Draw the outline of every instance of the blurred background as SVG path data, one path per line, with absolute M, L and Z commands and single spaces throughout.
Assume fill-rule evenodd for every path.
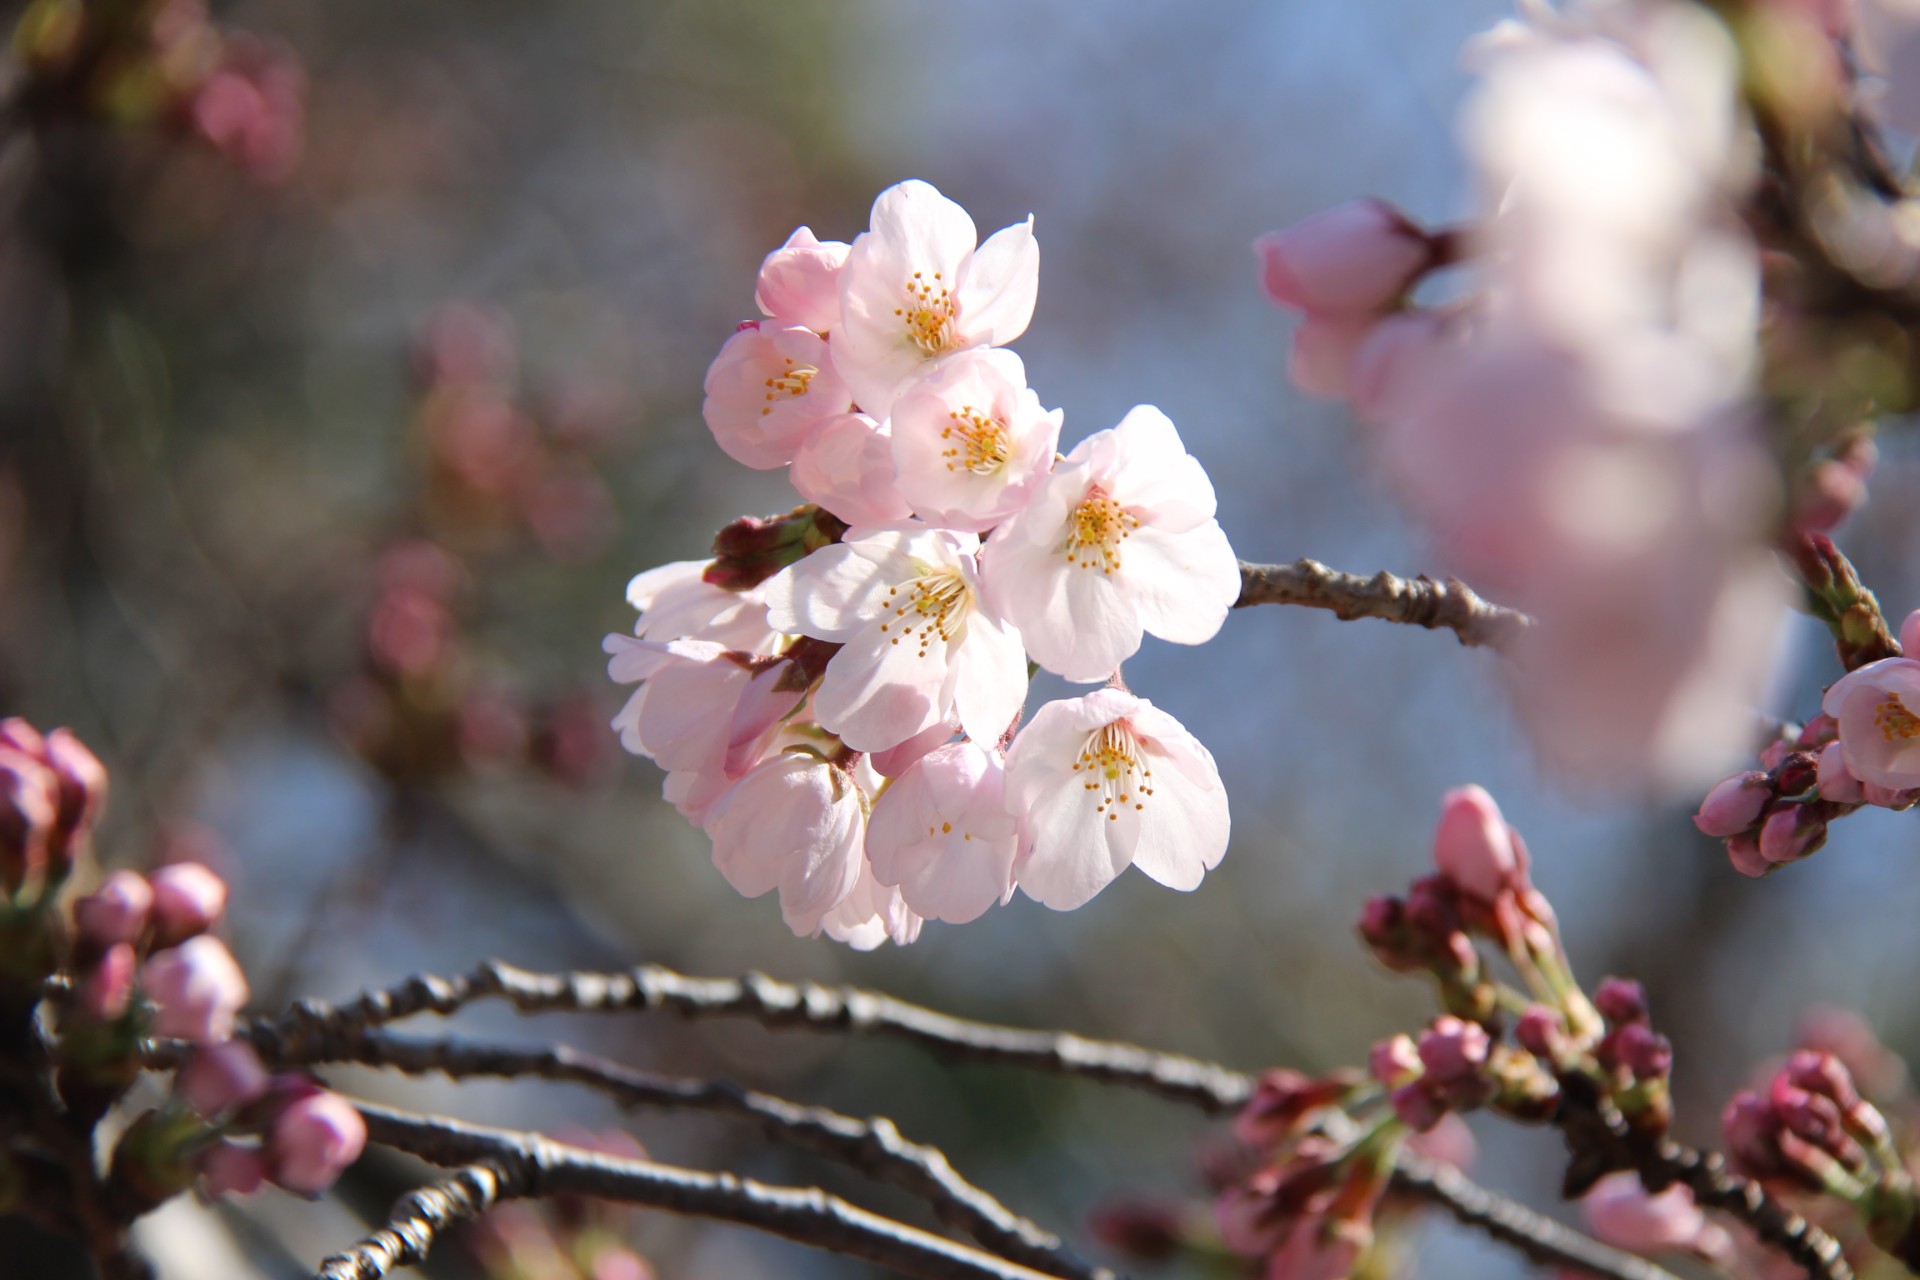
M 757 263 L 797 225 L 851 240 L 880 188 L 919 176 L 968 207 L 984 234 L 1033 212 L 1045 267 L 1036 318 L 1017 348 L 1044 403 L 1066 409 L 1064 447 L 1145 402 L 1168 411 L 1217 484 L 1221 521 L 1242 557 L 1411 573 L 1434 567 L 1368 472 L 1367 442 L 1342 414 L 1299 398 L 1284 378 L 1285 321 L 1257 293 L 1251 238 L 1357 194 L 1378 193 L 1432 223 L 1467 208 L 1452 132 L 1459 42 L 1506 12 L 1496 0 L 1150 0 L 1122 5 L 1059 0 L 663 0 L 530 5 L 491 0 L 281 2 L 137 5 L 148 53 L 105 60 L 61 101 L 21 100 L 18 65 L 62 57 L 62 2 L 18 6 L 11 102 L 0 122 L 0 711 L 76 728 L 114 773 L 102 864 L 204 857 L 234 881 L 233 939 L 263 1011 L 499 956 L 534 969 L 638 963 L 860 983 L 976 1017 L 1143 1041 L 1246 1067 L 1333 1068 L 1431 1012 L 1423 985 L 1379 972 L 1349 932 L 1362 901 L 1421 874 L 1441 790 L 1481 781 L 1526 835 L 1582 976 L 1636 974 L 1677 1047 L 1680 1135 L 1711 1143 L 1721 1100 L 1821 1002 L 1861 1008 L 1901 1051 L 1920 1047 L 1920 888 L 1912 818 L 1871 809 L 1838 829 L 1828 853 L 1762 883 L 1741 879 L 1686 819 L 1696 798 L 1584 793 L 1536 773 L 1501 702 L 1489 656 L 1436 633 L 1279 608 L 1237 614 L 1203 654 L 1150 641 L 1127 678 L 1211 746 L 1231 792 L 1236 839 L 1224 865 L 1190 896 L 1127 875 L 1071 916 L 1025 901 L 872 955 L 788 935 L 772 902 L 740 900 L 709 865 L 707 842 L 658 799 L 659 772 L 618 752 L 599 639 L 633 624 L 623 585 L 644 567 L 702 555 L 721 523 L 795 503 L 781 476 L 731 464 L 699 417 L 704 368 L 751 303 Z M 464 1025 L 522 1039 L 564 1038 L 657 1070 L 713 1075 L 860 1114 L 887 1114 L 1015 1208 L 1070 1236 L 1113 1194 L 1200 1195 L 1194 1159 L 1214 1131 L 1170 1104 L 982 1067 L 944 1068 L 900 1047 L 655 1019 L 523 1021 L 476 1013 Z M 629 1128 L 660 1159 L 828 1188 L 920 1222 L 916 1205 L 717 1120 L 615 1112 L 562 1087 L 460 1086 L 339 1073 L 343 1088 L 501 1124 Z M 167 1277 L 294 1277 L 362 1234 L 418 1170 L 371 1159 L 323 1206 L 268 1191 L 244 1204 L 171 1203 L 142 1235 Z M 661 1277 L 852 1276 L 865 1266 L 743 1231 L 646 1214 L 617 1222 Z M 1896 618 L 1920 600 L 1920 460 L 1889 440 L 1871 506 L 1840 539 Z M 1556 1137 L 1478 1125 L 1481 1179 L 1559 1214 Z M 545 1229 L 524 1221 L 470 1234 L 423 1269 L 440 1277 L 571 1276 L 506 1257 Z M 1421 1274 L 1517 1275 L 1518 1263 L 1440 1223 L 1417 1242 Z M 1805 715 L 1838 666 L 1809 622 L 1781 658 L 1781 714 Z M 33 1276 L 79 1274 L 50 1243 L 8 1239 Z

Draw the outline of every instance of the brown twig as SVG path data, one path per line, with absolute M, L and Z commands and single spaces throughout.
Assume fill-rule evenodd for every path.
M 371 1140 L 446 1167 L 485 1163 L 500 1173 L 499 1193 L 531 1197 L 568 1193 L 655 1207 L 671 1212 L 739 1223 L 816 1247 L 860 1258 L 924 1280 L 1055 1280 L 1051 1276 L 865 1211 L 819 1189 L 772 1186 L 724 1173 L 711 1173 L 601 1153 L 554 1141 L 534 1133 L 487 1127 L 358 1102 Z
M 451 1226 L 478 1217 L 498 1201 L 524 1194 L 516 1177 L 498 1162 L 482 1161 L 463 1168 L 444 1179 L 408 1193 L 396 1203 L 387 1226 L 360 1243 L 323 1261 L 315 1280 L 378 1280 L 395 1268 L 423 1262 L 440 1234 Z
M 1403 1150 L 1397 1158 L 1392 1187 L 1437 1205 L 1464 1225 L 1470 1226 L 1511 1247 L 1534 1264 L 1617 1280 L 1679 1280 L 1671 1272 L 1641 1257 L 1612 1248 L 1481 1187 L 1452 1167 Z
M 1310 558 L 1283 565 L 1240 564 L 1242 587 L 1235 608 L 1266 604 L 1298 605 L 1329 610 L 1344 620 L 1366 617 L 1454 632 L 1463 645 L 1504 649 L 1533 623 L 1527 614 L 1487 601 L 1455 577 L 1440 582 L 1424 575 L 1408 580 L 1382 570 L 1369 579 L 1335 570 Z
M 478 1077 L 533 1078 L 584 1085 L 612 1097 L 622 1105 L 683 1108 L 725 1114 L 753 1122 L 769 1138 L 817 1151 L 872 1176 L 895 1184 L 926 1201 L 939 1218 L 998 1255 L 1066 1280 L 1122 1280 L 1112 1271 L 1078 1258 L 1058 1237 L 1013 1212 L 959 1175 L 939 1148 L 911 1142 L 886 1118 L 860 1119 L 743 1088 L 728 1081 L 672 1078 L 638 1070 L 563 1046 L 524 1047 L 473 1042 L 454 1038 L 417 1040 L 361 1029 L 309 1043 L 297 1059 L 277 1058 L 276 1066 L 347 1062 L 395 1069 L 411 1074 L 440 1073 L 455 1079 Z
M 865 990 L 787 983 L 754 973 L 740 979 L 693 978 L 653 965 L 618 974 L 535 974 L 495 961 L 458 977 L 421 976 L 337 1006 L 303 1001 L 279 1019 L 256 1020 L 246 1031 L 265 1054 L 282 1061 L 301 1061 L 330 1040 L 421 1013 L 452 1014 L 475 1000 L 504 999 L 523 1012 L 670 1009 L 685 1016 L 747 1016 L 766 1026 L 883 1034 L 908 1039 L 945 1060 L 991 1062 L 1129 1086 L 1217 1115 L 1235 1112 L 1252 1093 L 1253 1079 L 1223 1066 L 1120 1042 L 973 1022 Z M 1604 1263 L 1603 1247 L 1454 1173 L 1435 1176 L 1430 1165 L 1404 1155 L 1403 1189 L 1440 1207 L 1466 1225 L 1480 1228 L 1534 1257 L 1559 1260 L 1613 1280 L 1654 1280 L 1636 1258 Z
M 288 1060 L 345 1029 L 377 1026 L 426 1011 L 446 1015 L 478 1000 L 503 999 L 522 1012 L 668 1010 L 687 1016 L 746 1016 L 766 1026 L 883 1034 L 912 1041 L 948 1060 L 993 1062 L 1131 1086 L 1220 1115 L 1238 1109 L 1251 1093 L 1251 1078 L 1215 1064 L 1120 1042 L 1091 1039 L 1064 1032 L 1024 1030 L 966 1020 L 865 989 L 784 982 L 756 973 L 736 979 L 690 977 L 653 964 L 613 973 L 539 974 L 491 960 L 470 974 L 453 977 L 419 976 L 388 989 L 371 991 L 341 1006 L 301 1000 L 279 1019 L 255 1021 L 246 1032 L 266 1054 Z

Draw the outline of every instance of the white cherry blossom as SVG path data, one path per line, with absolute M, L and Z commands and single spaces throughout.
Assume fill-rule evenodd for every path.
M 978 740 L 996 742 L 1021 708 L 1027 688 L 1026 658 L 1019 634 L 980 602 L 974 536 L 915 525 L 867 532 L 813 553 L 765 583 L 771 624 L 782 630 L 844 644 L 828 665 L 812 704 L 815 717 L 857 751 L 882 752 L 952 719 Z
M 833 336 L 833 359 L 861 409 L 884 420 L 901 386 L 929 361 L 956 350 L 1009 343 L 1026 330 L 1036 300 L 1039 258 L 1030 219 L 1001 230 L 977 247 L 977 231 L 966 211 L 924 181 L 906 181 L 880 193 L 872 209 L 870 228 L 855 239 L 841 275 L 841 320 Z
M 907 945 L 918 939 L 924 920 L 905 903 L 900 890 L 879 884 L 869 864 L 864 866 L 853 890 L 844 901 L 822 919 L 821 930 L 828 936 L 858 950 L 871 950 L 890 939 L 897 945 Z
M 900 775 L 875 802 L 868 825 L 867 854 L 879 884 L 897 886 L 907 906 L 923 917 L 957 923 L 969 922 L 1012 895 L 1013 867 L 1019 844 L 1019 822 L 1006 806 L 1004 764 L 998 752 L 988 752 L 969 740 L 938 747 Z
M 888 524 L 907 520 L 913 513 L 896 486 L 889 426 L 860 412 L 838 416 L 821 425 L 794 455 L 788 479 L 802 496 L 852 525 Z
M 821 930 L 824 919 L 853 893 L 865 864 L 866 798 L 848 771 L 806 751 L 781 751 L 746 775 L 720 799 L 705 827 L 712 839 L 714 864 L 736 890 L 750 899 L 778 889 L 783 919 L 796 934 L 807 937 Z
M 940 527 L 985 532 L 1024 506 L 1032 490 L 1052 465 L 1062 421 L 1061 411 L 1042 410 L 1038 396 L 1027 386 L 1024 365 L 1014 353 L 996 348 L 961 352 L 937 363 L 894 402 L 890 421 L 893 457 L 900 493 L 920 517 Z
M 1013 740 L 1006 758 L 1006 792 L 1009 809 L 1024 816 L 1029 849 L 1015 869 L 1018 885 L 1030 896 L 1058 911 L 1082 906 L 1131 864 L 1160 884 L 1183 891 L 1193 890 L 1225 854 L 1230 828 L 1227 797 L 1211 754 L 1171 716 L 1128 692 L 1111 688 L 1045 705 Z
M 1035 662 L 1071 681 L 1103 681 L 1140 647 L 1143 631 L 1176 643 L 1199 644 L 1215 635 L 1241 589 L 1237 559 L 1215 519 L 1215 493 L 1200 463 L 1187 453 L 1171 420 L 1152 406 L 1137 406 L 1117 426 L 1086 438 L 1038 485 L 1028 506 L 997 527 L 980 558 L 987 603 L 1016 626 Z

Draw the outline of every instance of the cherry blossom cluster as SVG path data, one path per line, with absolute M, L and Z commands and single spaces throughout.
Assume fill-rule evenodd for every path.
M 1722 1110 L 1722 1128 L 1731 1162 L 1841 1241 L 1851 1262 L 1865 1274 L 1881 1254 L 1890 1254 L 1911 1269 L 1920 1259 L 1920 1203 L 1911 1171 L 1920 1135 L 1920 1106 L 1901 1060 L 1880 1044 L 1860 1016 L 1841 1010 L 1818 1010 L 1802 1023 L 1798 1047 L 1782 1062 L 1763 1072 L 1756 1087 L 1738 1091 Z
M 1211 639 L 1240 591 L 1237 561 L 1216 521 L 1213 486 L 1164 413 L 1145 405 L 1058 455 L 1062 412 L 1045 410 L 1008 343 L 1026 330 L 1037 292 L 1038 252 L 1029 218 L 979 242 L 970 216 L 928 184 L 909 180 L 878 196 L 868 229 L 850 243 L 820 242 L 804 227 L 764 261 L 755 296 L 764 318 L 740 325 L 706 376 L 705 419 L 723 450 L 751 468 L 782 468 L 808 505 L 783 518 L 741 521 L 720 533 L 713 562 L 680 562 L 639 575 L 627 598 L 642 613 L 633 636 L 607 637 L 612 679 L 640 685 L 613 723 L 625 746 L 667 769 L 666 796 L 712 837 L 715 865 L 747 897 L 777 890 L 787 925 L 864 947 L 912 941 L 925 919 L 968 922 L 1019 889 L 1056 910 L 1079 907 L 1131 865 L 1173 889 L 1191 890 L 1224 853 L 1230 819 L 1214 759 L 1176 720 L 1121 684 L 1118 670 L 1149 634 L 1183 645 Z M 1034 665 L 1073 681 L 1108 687 L 1045 705 L 1020 725 Z
M 148 1036 L 180 1042 L 183 1057 L 168 1102 L 134 1117 L 114 1143 L 109 1181 L 130 1203 L 150 1207 L 198 1182 L 210 1193 L 251 1191 L 267 1180 L 300 1194 L 317 1195 L 359 1156 L 367 1135 L 352 1105 L 301 1074 L 268 1075 L 250 1045 L 234 1038 L 238 1013 L 250 996 L 246 978 L 226 945 L 212 934 L 225 910 L 229 890 L 221 877 L 199 862 L 173 862 L 147 875 L 115 870 L 93 891 L 64 904 L 62 893 L 90 836 L 107 790 L 106 771 L 80 741 L 64 728 L 43 736 L 22 719 L 0 721 L 0 858 L 8 901 L 0 1006 L 31 1011 L 57 976 L 49 1001 L 46 1052 L 71 1123 L 92 1127 L 121 1099 L 141 1071 Z M 0 1145 L 0 1187 L 30 1187 L 11 1149 Z M 25 1063 L 32 1056 L 16 1045 L 12 1061 Z M 9 1023 L 0 1035 L 22 1035 L 22 1027 Z
M 1867 806 L 1904 810 L 1920 802 L 1920 661 L 1895 655 L 1864 663 L 1835 681 L 1824 693 L 1821 713 L 1799 728 L 1790 726 L 1759 754 L 1760 769 L 1742 771 L 1721 780 L 1707 794 L 1693 821 L 1704 834 L 1726 840 L 1730 860 L 1743 874 L 1759 877 L 1822 848 L 1830 822 Z M 1920 610 L 1903 621 L 1898 639 L 1901 650 L 1920 653 Z

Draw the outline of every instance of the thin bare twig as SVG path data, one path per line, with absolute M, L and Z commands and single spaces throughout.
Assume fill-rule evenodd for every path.
M 1423 575 L 1408 580 L 1383 571 L 1368 578 L 1335 570 L 1315 560 L 1305 558 L 1283 565 L 1240 564 L 1242 587 L 1235 608 L 1266 604 L 1298 605 L 1329 610 L 1343 620 L 1369 617 L 1399 623 L 1453 631 L 1463 645 L 1504 649 L 1533 623 L 1529 615 L 1485 600 L 1457 577 L 1438 581 Z
M 358 1244 L 323 1261 L 317 1273 L 317 1280 L 379 1280 L 395 1268 L 423 1262 L 440 1234 L 453 1225 L 476 1218 L 500 1200 L 523 1194 L 514 1176 L 497 1162 L 483 1161 L 463 1168 L 446 1178 L 408 1193 L 396 1203 L 387 1226 Z
M 938 1148 L 909 1141 L 885 1118 L 858 1119 L 821 1107 L 807 1106 L 720 1080 L 683 1079 L 644 1072 L 564 1046 L 519 1047 L 456 1039 L 409 1039 L 363 1028 L 309 1046 L 295 1059 L 277 1058 L 276 1066 L 347 1062 L 390 1068 L 413 1074 L 441 1073 L 451 1078 L 533 1078 L 578 1084 L 610 1096 L 624 1106 L 673 1107 L 725 1114 L 753 1122 L 769 1138 L 817 1151 L 922 1198 L 941 1219 L 1000 1256 L 1068 1280 L 1122 1280 L 1112 1271 L 1078 1258 L 1063 1242 L 963 1178 Z
M 625 973 L 535 974 L 494 960 L 463 976 L 418 976 L 388 989 L 371 991 L 340 1006 L 304 1000 L 279 1019 L 256 1020 L 246 1031 L 265 1054 L 281 1061 L 310 1061 L 318 1046 L 427 1011 L 446 1016 L 477 1000 L 503 999 L 525 1013 L 670 1009 L 688 1017 L 745 1015 L 766 1026 L 883 1034 L 910 1040 L 945 1060 L 991 1062 L 1129 1086 L 1217 1115 L 1235 1112 L 1252 1093 L 1253 1078 L 1217 1064 L 1119 1042 L 985 1024 L 948 1015 L 873 992 L 853 988 L 787 983 L 754 973 L 739 979 L 694 978 L 651 964 Z M 1399 1185 L 1474 1227 L 1523 1249 L 1529 1257 L 1555 1259 L 1615 1280 L 1652 1280 L 1636 1258 L 1605 1266 L 1597 1244 L 1456 1174 L 1434 1176 L 1429 1166 L 1408 1155 Z
M 534 1133 L 487 1127 L 357 1102 L 372 1140 L 446 1167 L 485 1163 L 501 1171 L 501 1190 L 529 1198 L 568 1193 L 655 1207 L 671 1212 L 738 1223 L 816 1247 L 860 1258 L 924 1280 L 1052 1280 L 1056 1278 L 863 1210 L 819 1189 L 772 1186 L 724 1173 L 711 1173 L 610 1155 L 560 1143 Z
M 1452 1167 L 1403 1150 L 1397 1159 L 1393 1177 L 1393 1188 L 1435 1204 L 1464 1225 L 1470 1226 L 1511 1247 L 1536 1265 L 1566 1269 L 1611 1280 L 1679 1280 L 1673 1273 L 1643 1258 L 1612 1248 L 1481 1187 Z
M 1130 1086 L 1221 1115 L 1238 1109 L 1251 1093 L 1251 1078 L 1215 1064 L 1120 1042 L 1091 1039 L 1064 1032 L 1026 1030 L 969 1021 L 865 989 L 784 982 L 756 973 L 738 979 L 689 977 L 653 964 L 613 973 L 539 974 L 491 960 L 465 976 L 417 976 L 389 989 L 371 991 L 340 1006 L 301 1000 L 279 1019 L 255 1020 L 246 1033 L 268 1055 L 292 1061 L 310 1046 L 346 1029 L 376 1026 L 428 1011 L 445 1016 L 475 1001 L 499 998 L 523 1012 L 669 1010 L 688 1016 L 746 1016 L 766 1026 L 883 1034 L 912 1041 L 948 1060 L 993 1062 Z

